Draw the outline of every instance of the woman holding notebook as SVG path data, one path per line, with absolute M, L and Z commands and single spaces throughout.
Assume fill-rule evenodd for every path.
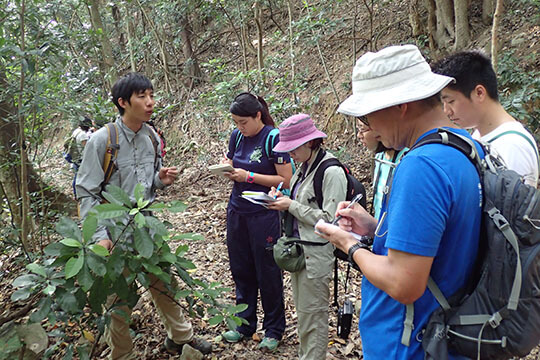
M 279 152 L 288 152 L 293 160 L 300 165 L 291 180 L 291 197 L 286 196 L 272 188 L 270 196 L 277 196 L 277 201 L 268 205 L 270 209 L 288 212 L 287 218 L 292 220 L 293 236 L 307 241 L 325 243 L 325 246 L 301 245 L 305 256 L 305 268 L 291 274 L 294 304 L 297 310 L 299 346 L 298 354 L 300 360 L 325 360 L 328 343 L 328 329 L 329 285 L 334 261 L 333 246 L 314 232 L 314 225 L 320 218 L 330 223 L 334 217 L 338 203 L 346 199 L 347 181 L 344 170 L 339 166 L 330 166 L 325 170 L 322 185 L 322 206 L 315 200 L 314 177 L 317 169 L 322 162 L 335 157 L 321 147 L 325 134 L 317 129 L 309 115 L 299 114 L 286 119 L 280 126 L 280 140 L 273 150 Z
M 276 187 L 283 181 L 283 188 L 288 188 L 292 172 L 289 155 L 285 153 L 277 153 L 271 150 L 280 139 L 264 98 L 248 93 L 241 93 L 235 98 L 230 107 L 231 116 L 237 127 L 232 133 L 229 142 L 226 162 L 233 166 L 234 170 L 224 175 L 234 181 L 231 195 L 227 210 L 227 242 L 231 272 L 236 286 L 236 304 L 248 304 L 247 310 L 236 314 L 249 322 L 223 334 L 223 338 L 229 342 L 237 342 L 252 336 L 257 331 L 257 300 L 259 291 L 264 312 L 263 327 L 265 334 L 263 340 L 259 343 L 258 348 L 272 351 L 276 349 L 285 329 L 285 321 L 282 272 L 274 262 L 272 248 L 281 234 L 279 212 L 270 210 L 263 206 L 251 202 L 241 197 L 243 191 L 269 192 L 272 186 Z

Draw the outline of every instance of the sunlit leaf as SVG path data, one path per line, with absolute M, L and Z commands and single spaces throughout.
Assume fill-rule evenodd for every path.
M 34 273 L 43 277 L 47 277 L 45 269 L 42 265 L 35 263 L 31 263 L 26 265 L 26 268 L 33 273 Z
M 134 190 L 134 195 L 137 202 L 137 203 L 144 198 L 144 194 L 145 190 L 144 186 L 139 183 L 137 183 Z
M 93 244 L 89 246 L 89 249 L 96 254 L 100 256 L 105 257 L 109 256 L 109 252 L 106 248 L 101 245 L 97 244 Z
M 95 210 L 99 219 L 109 219 L 119 217 L 124 215 L 128 213 L 129 209 L 123 206 L 117 204 L 113 204 L 109 203 L 110 204 L 101 204 L 94 207 Z
M 69 238 L 67 238 L 62 240 L 59 242 L 63 244 L 66 246 L 71 247 L 82 248 L 83 246 L 83 244 L 79 241 L 75 239 Z
M 140 212 L 136 214 L 134 220 L 138 227 L 140 228 L 144 226 L 146 222 L 145 220 L 145 216 L 143 215 Z
M 11 298 L 12 302 L 13 301 L 25 300 L 28 299 L 31 294 L 31 289 L 27 287 L 24 287 L 26 288 L 19 289 L 12 293 Z
M 13 281 L 12 285 L 17 288 L 22 287 L 26 287 L 30 285 L 34 285 L 38 283 L 39 279 L 39 277 L 33 274 L 26 274 L 18 277 Z
M 110 183 L 106 188 L 106 192 L 101 192 L 105 199 L 111 203 L 122 205 L 122 204 L 130 208 L 132 207 L 131 201 L 127 193 L 119 187 Z
M 180 201 L 174 201 L 170 204 L 169 205 L 169 211 L 174 212 L 172 213 L 182 212 L 186 210 L 187 206 L 186 204 Z
M 73 257 L 67 261 L 66 265 L 65 266 L 65 278 L 68 279 L 78 274 L 82 267 L 84 263 L 84 258 L 83 256 L 79 256 L 77 257 Z
M 204 236 L 202 234 L 198 233 L 184 233 L 182 234 L 177 235 L 173 238 L 176 240 L 194 240 L 198 241 L 200 240 L 204 240 Z
M 71 238 L 79 240 L 82 238 L 80 229 L 77 223 L 71 219 L 66 217 L 62 217 L 56 225 L 56 231 L 61 235 L 66 238 Z

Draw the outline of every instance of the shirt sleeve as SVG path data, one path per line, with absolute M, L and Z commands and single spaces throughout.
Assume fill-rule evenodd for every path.
M 453 187 L 447 174 L 435 163 L 426 157 L 406 156 L 396 170 L 389 201 L 387 218 L 388 230 L 385 246 L 397 250 L 418 255 L 434 257 L 437 253 L 443 233 L 446 227 L 454 197 Z
M 77 198 L 80 204 L 80 218 L 84 220 L 92 208 L 101 203 L 102 199 L 100 195 L 101 191 L 101 185 L 104 180 L 103 164 L 106 145 L 106 137 L 104 142 L 102 138 L 96 134 L 90 138 L 85 147 L 84 155 L 79 169 L 77 173 L 76 188 Z M 108 238 L 105 226 L 100 225 L 92 238 L 96 241 Z
M 342 168 L 338 166 L 331 166 L 326 169 L 324 175 L 322 187 L 323 199 L 322 209 L 310 207 L 295 200 L 290 203 L 289 211 L 297 220 L 309 225 L 314 226 L 319 219 L 324 219 L 327 223 L 333 220 L 338 203 L 345 200 L 347 191 L 347 180 L 344 172 Z M 313 186 L 312 183 L 307 186 Z
M 275 164 L 286 164 L 291 162 L 290 156 L 287 152 L 281 153 L 283 152 L 275 152 L 272 150 L 270 156 L 272 157 Z M 272 149 L 279 143 L 279 133 L 273 138 L 273 142 L 271 145 L 271 149 Z

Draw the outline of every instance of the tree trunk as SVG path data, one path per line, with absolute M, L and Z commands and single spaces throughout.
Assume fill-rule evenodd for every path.
M 288 17 L 289 23 L 288 25 L 289 29 L 289 51 L 291 67 L 291 84 L 295 85 L 295 56 L 294 47 L 293 24 L 293 17 L 291 0 L 287 0 Z M 294 104 L 298 104 L 298 100 L 296 92 L 293 92 L 293 100 Z
M 455 26 L 455 38 L 454 49 L 459 50 L 464 49 L 470 42 L 470 35 L 468 13 L 468 0 L 454 0 Z
M 497 0 L 496 7 L 493 19 L 492 33 L 491 52 L 491 57 L 492 63 L 495 73 L 497 73 L 497 68 L 498 46 L 498 31 L 500 20 L 502 16 L 503 12 L 503 0 Z
M 437 24 L 436 39 L 437 43 L 440 48 L 445 48 L 450 40 L 450 38 L 454 38 L 455 34 L 454 27 L 454 10 L 452 6 L 452 2 L 447 0 L 435 0 L 436 6 L 436 16 Z
M 254 19 L 256 24 L 257 30 L 258 39 L 257 54 L 258 68 L 261 79 L 265 83 L 265 77 L 263 72 L 264 66 L 263 43 L 263 38 L 262 15 L 261 6 L 259 2 L 260 1 L 256 1 L 254 5 Z
M 125 45 L 126 43 L 125 34 L 122 30 L 121 21 L 121 15 L 119 7 L 116 4 L 112 3 L 111 8 L 111 12 L 114 22 L 115 29 L 118 37 L 118 42 L 120 49 L 120 51 L 123 55 L 125 52 Z M 126 16 L 126 21 L 128 21 L 129 17 L 130 16 Z
M 102 55 L 103 57 L 101 62 L 103 67 L 102 69 L 106 79 L 107 85 L 112 89 L 112 85 L 116 79 L 115 62 L 113 54 L 112 47 L 107 30 L 102 22 L 99 10 L 99 0 L 89 0 L 90 6 L 91 21 L 95 31 L 99 34 L 99 38 L 100 42 Z
M 416 37 L 422 34 L 423 32 L 423 28 L 419 13 L 419 1 L 421 0 L 409 0 L 409 20 L 411 25 L 412 31 L 412 37 Z
M 434 0 L 425 0 L 424 2 L 426 7 L 428 11 L 427 19 L 428 39 L 429 43 L 429 47 L 432 52 L 436 49 L 435 39 L 436 33 L 436 6 Z
M 185 59 L 185 69 L 188 75 L 192 77 L 195 82 L 200 79 L 202 75 L 198 62 L 194 54 L 191 42 L 192 31 L 190 23 L 187 15 L 182 14 L 180 18 L 180 25 L 179 23 L 181 29 L 180 34 L 183 46 L 183 52 Z
M 482 20 L 485 25 L 489 25 L 491 22 L 492 17 L 494 12 L 494 0 L 483 0 L 482 7 Z

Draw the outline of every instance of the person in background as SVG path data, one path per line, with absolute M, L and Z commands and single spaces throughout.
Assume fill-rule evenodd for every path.
M 76 151 L 71 153 L 72 168 L 74 171 L 74 177 L 72 183 L 73 192 L 76 198 L 76 188 L 75 186 L 77 177 L 77 173 L 79 168 L 82 161 L 83 154 L 84 148 L 86 144 L 93 132 L 92 120 L 86 116 L 79 123 L 79 125 L 73 132 L 71 136 L 75 141 Z
M 279 212 L 267 209 L 260 205 L 252 203 L 241 197 L 242 191 L 259 191 L 268 193 L 272 186 L 276 187 L 283 181 L 283 188 L 288 188 L 292 172 L 289 154 L 285 153 L 268 152 L 266 145 L 269 134 L 275 127 L 274 122 L 269 112 L 267 104 L 263 98 L 250 93 L 245 92 L 238 95 L 230 106 L 230 113 L 237 128 L 232 132 L 225 161 L 233 166 L 234 170 L 224 175 L 234 182 L 227 210 L 227 243 L 231 273 L 236 286 L 236 304 L 248 304 L 248 309 L 237 314 L 249 322 L 223 334 L 223 338 L 229 342 L 237 342 L 247 337 L 251 337 L 257 330 L 257 301 L 259 290 L 264 314 L 263 327 L 265 334 L 263 340 L 257 345 L 260 349 L 272 351 L 277 348 L 285 329 L 285 321 L 282 272 L 273 259 L 273 246 L 281 234 Z M 269 150 L 279 142 L 279 136 L 275 136 Z
M 308 241 L 326 243 L 324 246 L 301 245 L 305 256 L 305 268 L 291 274 L 293 297 L 297 313 L 299 346 L 298 355 L 300 360 L 325 360 L 328 344 L 328 315 L 330 292 L 329 286 L 334 262 L 333 245 L 314 233 L 314 225 L 320 218 L 331 222 L 336 211 L 338 202 L 345 200 L 347 191 L 347 179 L 342 168 L 338 166 L 330 166 L 325 170 L 322 186 L 323 203 L 321 208 L 313 199 L 315 194 L 313 185 L 315 172 L 323 161 L 335 157 L 321 147 L 323 140 L 327 136 L 316 128 L 310 116 L 306 114 L 298 114 L 287 119 L 280 126 L 280 141 L 273 149 L 278 152 L 287 152 L 296 163 L 301 164 L 291 179 L 291 197 L 284 196 L 273 187 L 270 196 L 277 196 L 278 200 L 268 205 L 270 209 L 289 212 L 286 216 L 291 216 L 293 232 L 292 236 Z
M 403 157 L 394 172 L 391 189 L 383 200 L 381 215 L 378 221 L 357 203 L 347 209 L 348 202 L 339 203 L 336 215 L 342 216 L 338 226 L 322 222 L 316 224 L 317 232 L 347 254 L 350 260 L 355 262 L 363 273 L 361 298 L 362 304 L 359 323 L 364 360 L 383 359 L 419 360 L 424 358 L 421 340 L 423 330 L 431 313 L 440 306 L 427 287 L 428 277 L 432 277 L 447 298 L 463 287 L 473 270 L 478 251 L 482 208 L 482 195 L 479 175 L 471 161 L 460 151 L 450 146 L 439 143 L 421 146 L 410 151 Z M 339 106 L 338 112 L 361 118 L 387 148 L 397 149 L 412 148 L 419 140 L 441 128 L 471 138 L 465 130 L 456 128 L 443 112 L 439 92 L 454 79 L 433 72 L 415 45 L 389 46 L 375 53 L 368 52 L 357 60 L 352 76 L 353 94 Z M 372 252 L 364 243 L 357 241 L 349 231 L 374 238 Z M 415 311 L 412 319 L 406 315 L 412 307 Z M 484 156 L 481 146 L 476 144 L 480 156 Z M 450 351 L 450 359 L 457 359 L 456 355 Z
M 491 148 L 503 159 L 508 168 L 523 176 L 526 184 L 537 187 L 539 172 L 539 161 L 538 148 L 535 140 L 531 133 L 505 110 L 499 101 L 496 76 L 490 60 L 486 55 L 479 51 L 463 51 L 451 55 L 432 65 L 433 72 L 455 78 L 455 83 L 450 83 L 441 93 L 445 113 L 453 122 L 466 129 L 474 129 L 473 138 L 482 140 L 491 144 Z
M 101 192 L 105 186 L 111 184 L 120 187 L 130 196 L 130 200 L 134 202 L 134 191 L 137 184 L 141 184 L 144 189 L 144 199 L 153 203 L 156 189 L 164 189 L 176 180 L 178 173 L 176 167 L 163 167 L 161 156 L 157 154 L 151 136 L 158 137 L 146 123 L 151 117 L 154 107 L 153 85 L 147 77 L 139 73 L 130 73 L 116 81 L 112 89 L 112 100 L 118 109 L 120 116 L 115 122 L 117 129 L 119 150 L 116 159 L 116 170 L 102 188 L 105 177 L 103 169 L 104 157 L 109 137 L 107 128 L 103 127 L 94 134 L 87 143 L 76 184 L 81 218 L 86 218 L 92 208 L 103 201 Z M 212 345 L 203 339 L 194 336 L 192 324 L 185 317 L 181 306 L 174 299 L 167 289 L 164 282 L 151 273 L 146 273 L 152 284 L 149 291 L 165 328 L 167 335 L 163 345 L 166 351 L 172 354 L 182 354 L 183 345 L 187 344 L 205 354 L 212 352 Z M 131 310 L 127 305 L 117 306 L 124 313 L 112 312 L 110 323 L 106 328 L 105 338 L 111 349 L 110 359 L 117 360 L 140 359 L 133 351 L 133 342 L 131 337 L 129 323 L 125 318 L 131 316 Z M 113 244 L 105 227 L 100 224 L 92 239 L 111 252 Z M 120 299 L 113 295 L 107 300 L 107 308 L 112 307 Z
M 386 148 L 376 137 L 376 134 L 358 118 L 359 128 L 358 137 L 368 149 L 374 153 L 374 168 L 372 180 L 373 180 L 373 201 L 372 205 L 373 215 L 375 219 L 379 219 L 382 202 L 384 195 L 388 190 L 387 186 L 395 168 L 403 156 L 408 151 L 408 147 L 398 151 Z

